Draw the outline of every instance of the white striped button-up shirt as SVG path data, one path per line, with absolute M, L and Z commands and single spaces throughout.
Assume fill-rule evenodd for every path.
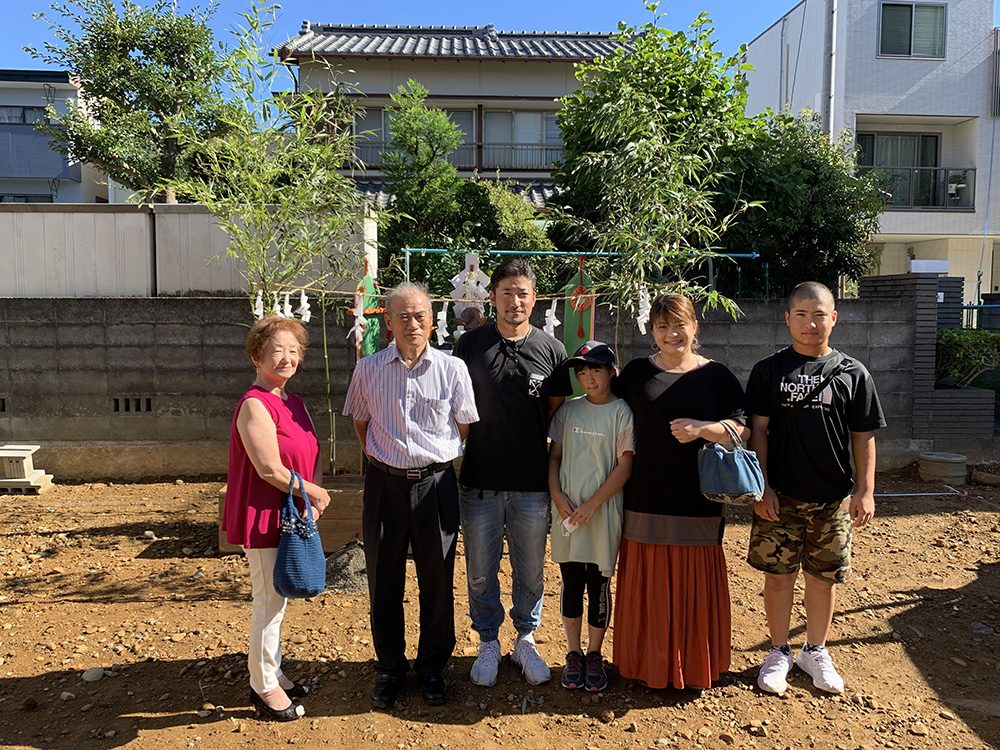
M 457 424 L 470 424 L 479 420 L 470 377 L 465 362 L 428 346 L 412 370 L 405 366 L 394 343 L 385 349 L 360 360 L 355 368 L 346 398 L 344 413 L 355 420 L 368 423 L 365 451 L 371 457 L 397 469 L 421 468 L 431 464 L 451 461 L 463 453 Z

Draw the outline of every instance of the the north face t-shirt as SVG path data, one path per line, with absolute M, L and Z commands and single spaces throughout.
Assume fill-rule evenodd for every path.
M 768 482 L 773 489 L 802 501 L 817 503 L 836 503 L 853 492 L 854 486 L 851 458 L 851 433 L 872 431 L 886 425 L 873 379 L 865 367 L 852 358 L 848 366 L 806 404 L 794 411 L 789 408 L 802 399 L 846 356 L 835 350 L 821 357 L 805 356 L 788 347 L 757 363 L 752 370 L 746 389 L 748 414 L 769 417 L 767 461 Z

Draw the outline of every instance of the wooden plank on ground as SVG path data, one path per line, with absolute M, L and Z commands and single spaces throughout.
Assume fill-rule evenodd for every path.
M 332 553 L 350 541 L 361 540 L 362 530 L 361 525 L 363 498 L 364 477 L 359 475 L 344 475 L 325 479 L 323 485 L 331 494 L 331 501 L 326 511 L 320 518 L 317 524 L 325 553 Z M 220 526 L 218 544 L 221 553 L 240 553 L 240 547 L 226 542 L 224 534 L 221 529 L 221 523 L 227 487 L 223 486 L 219 493 L 219 503 L 218 507 Z

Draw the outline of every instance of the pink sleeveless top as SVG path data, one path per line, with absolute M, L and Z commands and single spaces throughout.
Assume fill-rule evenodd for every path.
M 236 420 L 244 401 L 249 398 L 257 399 L 265 406 L 275 423 L 280 457 L 284 466 L 297 472 L 307 481 L 313 481 L 319 450 L 318 441 L 301 397 L 286 393 L 287 401 L 257 386 L 253 386 L 239 401 L 232 421 L 226 497 L 221 528 L 225 532 L 227 542 L 249 548 L 273 548 L 278 546 L 281 505 L 288 490 L 282 491 L 260 477 L 248 456 L 237 427 Z

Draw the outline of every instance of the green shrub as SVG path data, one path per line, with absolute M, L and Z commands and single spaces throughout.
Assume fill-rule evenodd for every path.
M 966 387 L 981 375 L 1000 366 L 1000 334 L 983 330 L 963 329 L 939 329 L 937 333 L 936 364 L 936 378 L 939 386 Z

